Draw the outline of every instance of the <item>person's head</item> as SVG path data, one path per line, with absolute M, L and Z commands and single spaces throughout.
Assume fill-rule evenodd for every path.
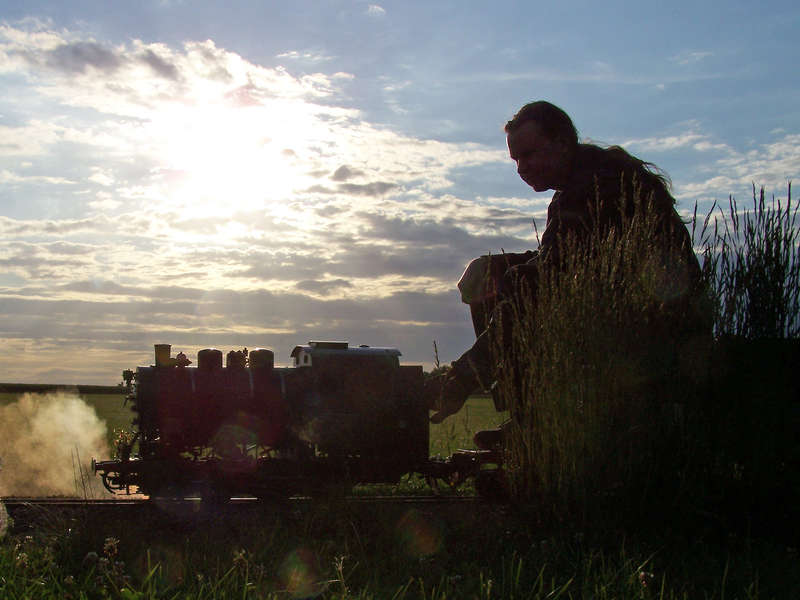
M 561 189 L 566 182 L 578 144 L 577 132 L 569 116 L 561 109 L 547 101 L 538 101 L 524 105 L 505 126 L 510 156 L 517 164 L 517 172 L 523 180 L 537 191 L 544 191 L 548 189 Z

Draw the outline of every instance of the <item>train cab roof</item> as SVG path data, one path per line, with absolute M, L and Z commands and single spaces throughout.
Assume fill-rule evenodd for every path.
M 373 347 L 365 345 L 361 345 L 356 347 L 350 347 L 348 341 L 310 341 L 308 345 L 298 345 L 292 351 L 290 356 L 294 358 L 295 366 L 310 366 L 312 357 L 316 355 L 329 355 L 336 354 L 382 356 L 400 357 L 401 353 L 397 348 L 389 347 Z

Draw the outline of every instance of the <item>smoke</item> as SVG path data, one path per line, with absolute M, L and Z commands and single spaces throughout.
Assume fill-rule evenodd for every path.
M 62 495 L 86 497 L 97 497 L 103 493 L 102 485 L 90 470 L 91 457 L 103 457 L 109 455 L 105 422 L 99 419 L 93 408 L 76 395 L 68 393 L 24 394 L 16 402 L 0 407 L 0 457 L 2 464 L 0 475 L 0 496 L 35 496 Z

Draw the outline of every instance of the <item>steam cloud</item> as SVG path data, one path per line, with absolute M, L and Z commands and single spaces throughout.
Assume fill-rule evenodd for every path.
M 0 407 L 0 457 L 2 464 L 0 475 L 0 496 L 35 496 L 58 495 L 98 497 L 104 492 L 99 480 L 90 471 L 89 462 L 92 457 L 103 457 L 109 455 L 105 422 L 99 419 L 93 408 L 76 395 L 67 393 L 26 394 L 14 403 Z

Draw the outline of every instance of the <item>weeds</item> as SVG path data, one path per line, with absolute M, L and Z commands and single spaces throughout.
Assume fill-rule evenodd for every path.
M 800 232 L 798 228 L 798 204 L 792 204 L 791 187 L 789 183 L 785 204 L 773 197 L 771 203 L 766 203 L 764 188 L 757 194 L 753 187 L 753 203 L 750 210 L 741 210 L 734 198 L 730 196 L 727 215 L 715 204 L 708 213 L 700 233 L 700 242 L 704 273 L 714 300 L 715 333 L 717 337 L 734 336 L 750 339 L 776 339 L 797 338 L 800 331 Z

